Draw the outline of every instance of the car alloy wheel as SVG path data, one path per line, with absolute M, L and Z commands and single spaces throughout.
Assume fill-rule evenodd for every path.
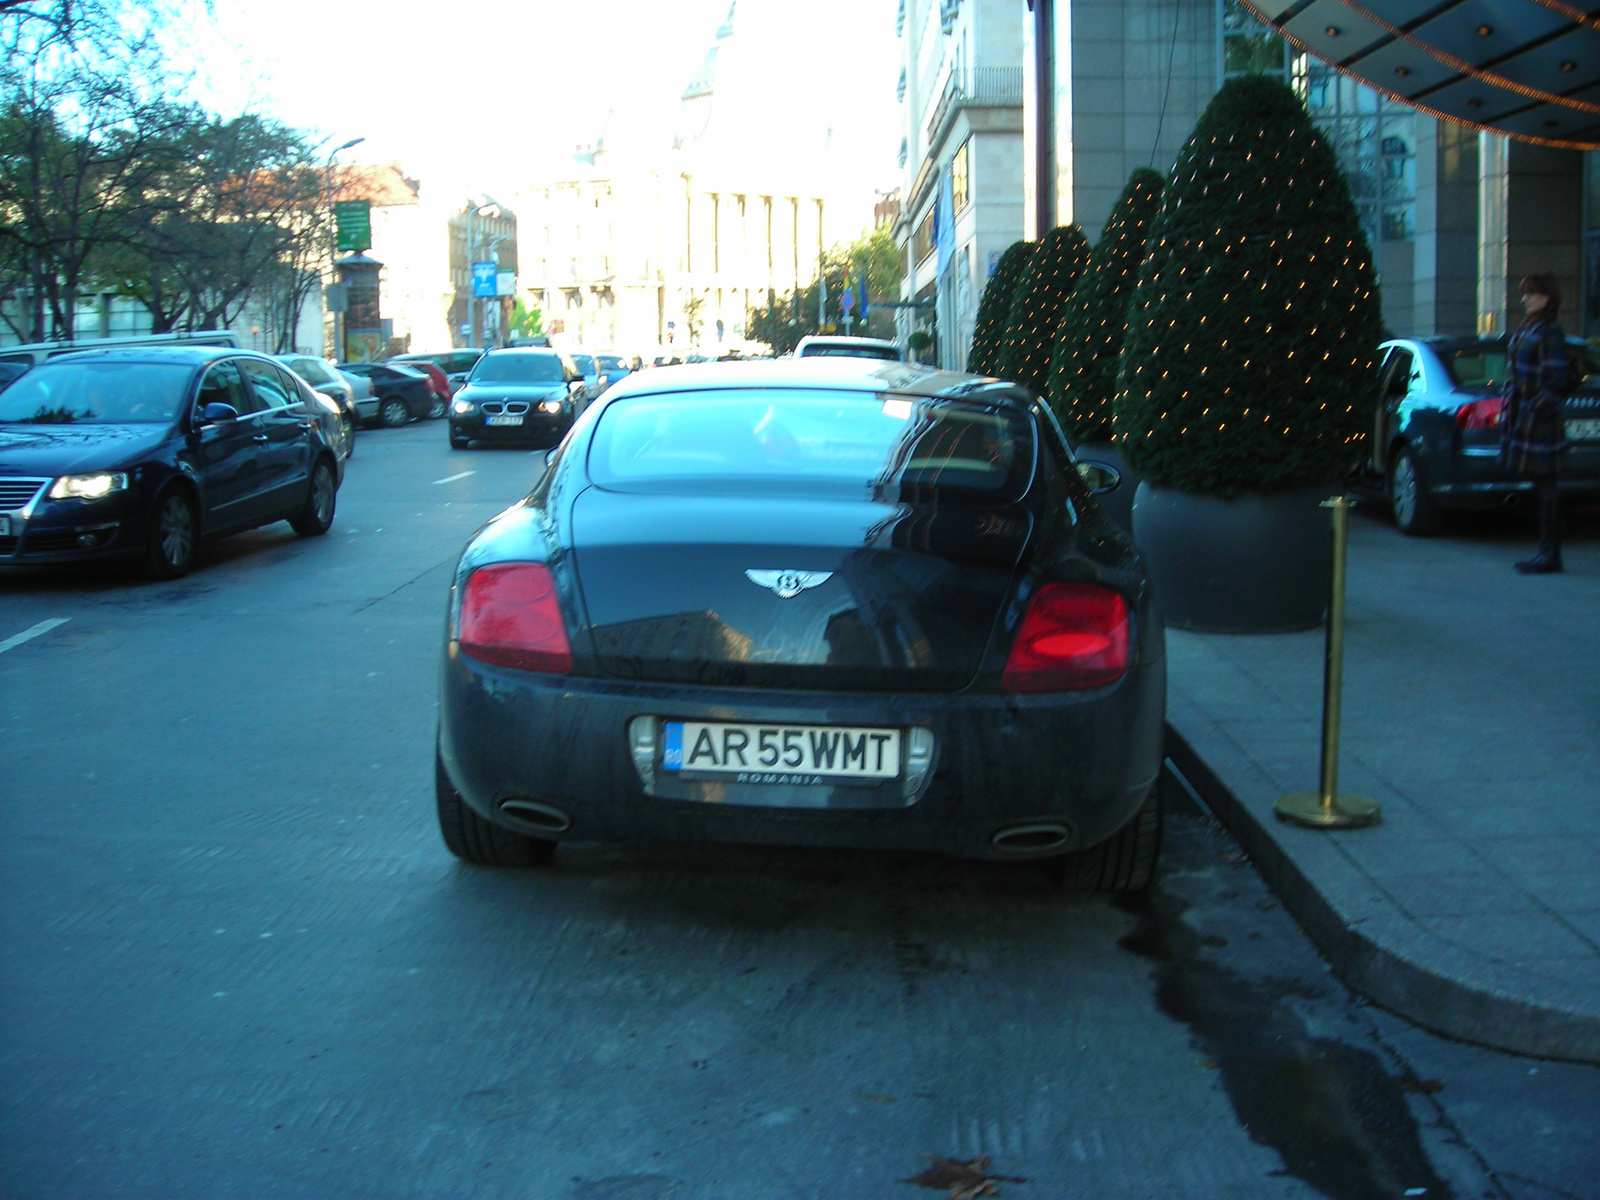
M 1389 485 L 1390 505 L 1396 525 L 1402 532 L 1412 535 L 1424 535 L 1434 532 L 1440 525 L 1441 517 L 1427 490 L 1422 467 L 1409 447 L 1402 446 L 1396 452 L 1390 466 Z
M 186 574 L 192 565 L 195 543 L 195 516 L 193 504 L 181 490 L 171 490 L 161 497 L 154 518 L 147 565 L 149 574 L 158 579 L 174 579 Z
M 433 401 L 426 414 L 428 419 L 432 420 L 439 419 L 445 416 L 448 406 L 446 401 L 434 394 Z
M 410 419 L 410 412 L 404 401 L 397 398 L 391 398 L 383 401 L 380 407 L 380 421 L 386 428 L 397 428 L 406 424 Z
M 305 505 L 301 512 L 291 519 L 291 525 L 301 536 L 319 536 L 326 533 L 333 523 L 336 501 L 336 486 L 333 469 L 326 458 L 319 458 L 313 467 Z

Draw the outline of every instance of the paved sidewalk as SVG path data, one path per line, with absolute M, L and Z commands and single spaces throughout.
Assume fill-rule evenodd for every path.
M 1168 631 L 1173 761 L 1230 828 L 1346 981 L 1377 1002 L 1425 1026 L 1472 1042 L 1552 1058 L 1600 1063 L 1600 514 L 1593 509 L 1568 514 L 1565 576 L 1517 576 L 1510 563 L 1531 551 L 1532 525 L 1505 514 L 1459 520 L 1440 539 L 1406 539 L 1367 506 L 1351 518 L 1341 789 L 1380 801 L 1383 821 L 1369 829 L 1329 833 L 1289 826 L 1274 819 L 1273 803 L 1284 792 L 1317 790 L 1323 633 L 1239 637 Z

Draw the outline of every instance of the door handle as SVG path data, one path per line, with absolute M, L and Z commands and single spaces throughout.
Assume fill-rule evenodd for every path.
M 257 434 L 252 436 L 251 441 L 257 443 L 266 443 L 269 439 L 267 435 L 263 434 Z

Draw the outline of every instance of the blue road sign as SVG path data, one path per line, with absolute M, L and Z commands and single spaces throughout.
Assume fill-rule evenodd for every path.
M 473 262 L 472 267 L 473 297 L 492 298 L 497 295 L 497 263 L 491 261 L 487 262 Z
M 856 302 L 854 294 L 852 290 L 846 289 L 841 297 L 840 302 L 841 308 L 848 313 L 854 306 Z

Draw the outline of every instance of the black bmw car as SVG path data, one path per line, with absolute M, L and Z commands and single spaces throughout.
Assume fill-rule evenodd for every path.
M 1138 550 L 1097 508 L 1050 413 L 1023 391 L 997 381 L 872 360 L 818 359 L 646 371 L 616 384 L 577 421 L 532 495 L 490 521 L 465 547 L 452 586 L 442 673 L 436 804 L 446 846 L 466 861 L 517 865 L 543 861 L 560 839 L 668 838 L 915 849 L 994 859 L 1051 858 L 1072 883 L 1110 890 L 1143 887 L 1154 868 L 1162 820 L 1158 787 L 1165 703 L 1164 634 Z
M 575 415 L 587 396 L 583 375 L 570 357 L 555 350 L 529 347 L 490 351 L 478 360 L 463 387 L 454 395 L 449 414 L 449 438 L 452 448 L 465 449 L 473 442 L 518 442 L 549 446 L 559 441 L 574 421 Z
M 0 393 L 0 565 L 32 566 L 86 559 L 142 556 L 150 575 L 171 579 L 189 570 L 199 540 L 286 519 L 304 536 L 324 535 L 332 524 L 341 472 L 338 414 L 290 371 L 266 356 L 227 348 L 165 347 L 75 353 L 43 362 Z

